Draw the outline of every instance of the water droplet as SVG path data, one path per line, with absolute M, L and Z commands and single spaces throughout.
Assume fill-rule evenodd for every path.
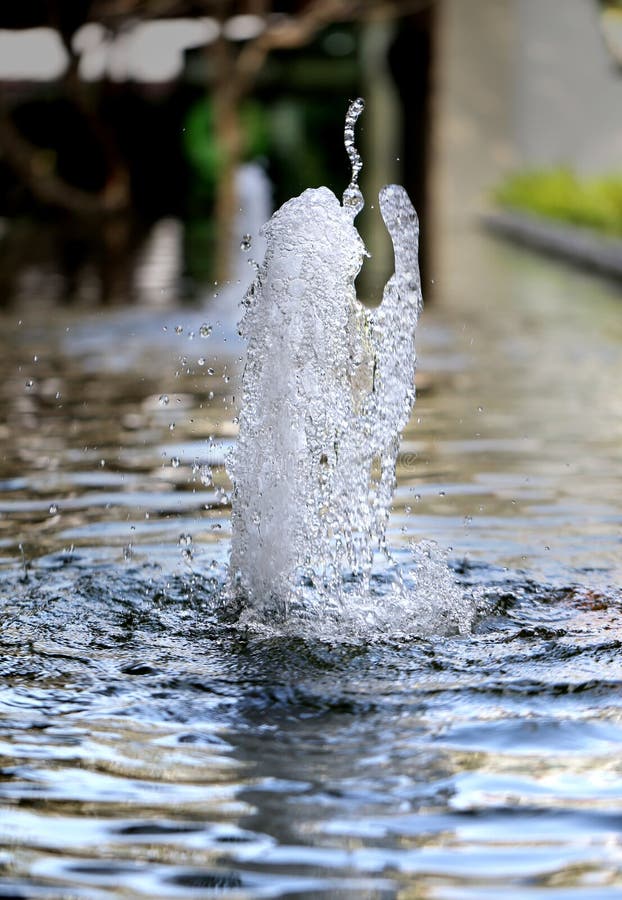
M 58 508 L 57 504 L 53 503 L 49 506 L 49 514 L 53 516 L 57 514 L 58 512 Z
M 215 370 L 211 367 L 210 366 L 207 370 L 207 374 L 211 376 L 212 376 L 215 374 Z
M 60 400 L 62 395 L 60 391 L 57 391 L 55 394 L 55 398 L 56 400 Z
M 355 125 L 365 106 L 363 98 L 358 98 L 350 104 L 346 116 L 344 134 L 344 143 L 351 165 L 351 180 L 343 195 L 343 205 L 351 210 L 354 218 L 363 207 L 364 203 L 362 194 L 358 186 L 358 178 L 362 165 L 362 160 L 355 145 L 354 132 Z
M 133 546 L 131 542 L 124 546 L 123 551 L 123 556 L 125 561 L 128 562 L 132 560 L 133 554 Z
M 175 429 L 175 422 L 171 422 L 169 425 L 169 429 L 170 431 L 174 431 Z
M 252 242 L 252 238 L 250 234 L 244 234 L 241 240 L 240 247 L 241 251 L 247 251 L 251 248 Z
M 203 485 L 208 487 L 213 485 L 213 475 L 211 467 L 208 465 L 204 465 L 200 467 L 200 480 Z
M 175 327 L 175 333 L 179 335 L 183 333 L 183 326 L 179 325 L 178 325 L 176 326 Z
M 36 363 L 38 362 L 38 356 L 36 353 L 33 357 L 33 362 Z
M 34 385 L 34 381 L 31 379 L 30 379 L 26 381 L 25 385 L 26 389 L 31 389 Z
M 206 360 L 204 357 L 200 357 L 197 362 L 199 366 L 204 366 L 206 362 Z
M 204 339 L 209 337 L 212 332 L 212 326 L 204 322 L 200 327 L 199 331 L 200 337 Z
M 177 457 L 172 457 L 171 460 L 171 465 L 173 468 L 177 468 L 180 466 L 181 462 L 179 458 Z
M 166 406 L 169 402 L 170 397 L 166 394 L 161 394 L 158 401 L 161 406 Z
M 181 555 L 185 562 L 189 563 L 192 559 L 193 554 L 192 547 L 192 538 L 190 534 L 181 534 L 178 543 L 181 549 Z

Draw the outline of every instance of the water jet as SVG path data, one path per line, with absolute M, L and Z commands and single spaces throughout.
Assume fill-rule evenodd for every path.
M 261 230 L 266 242 L 265 258 L 244 298 L 240 332 L 248 342 L 238 440 L 228 467 L 232 480 L 232 541 L 229 575 L 229 592 L 265 621 L 286 617 L 294 608 L 308 618 L 332 608 L 336 615 L 351 601 L 354 583 L 357 598 L 368 597 L 376 554 L 390 561 L 384 538 L 396 479 L 396 461 L 401 431 L 407 423 L 415 400 L 415 337 L 422 301 L 418 261 L 419 219 L 403 187 L 388 184 L 379 194 L 380 211 L 393 243 L 396 270 L 385 286 L 380 307 L 368 310 L 356 297 L 355 280 L 367 251 L 353 221 L 365 203 L 357 181 L 362 163 L 354 142 L 354 126 L 365 105 L 360 98 L 351 103 L 346 117 L 345 142 L 353 173 L 341 203 L 327 187 L 309 189 L 284 204 Z M 391 582 L 403 589 L 400 575 Z

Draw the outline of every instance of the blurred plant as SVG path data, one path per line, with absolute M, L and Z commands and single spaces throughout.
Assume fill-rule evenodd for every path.
M 111 39 L 143 21 L 175 17 L 210 17 L 217 26 L 215 39 L 206 47 L 206 85 L 209 101 L 201 113 L 197 107 L 190 118 L 186 146 L 192 161 L 207 182 L 213 182 L 217 240 L 216 257 L 221 263 L 220 278 L 225 274 L 232 243 L 231 231 L 237 206 L 234 174 L 251 146 L 260 146 L 262 138 L 252 94 L 270 53 L 301 48 L 310 43 L 319 33 L 335 23 L 363 22 L 409 15 L 431 6 L 436 0 L 307 0 L 292 4 L 275 0 L 83 0 L 73 3 L 51 0 L 21 9 L 15 5 L 0 14 L 0 24 L 18 28 L 46 25 L 58 31 L 69 61 L 60 83 L 63 98 L 71 104 L 101 158 L 95 187 L 73 184 L 71 166 L 63 167 L 57 150 L 37 145 L 21 129 L 6 88 L 0 84 L 0 154 L 43 207 L 57 207 L 75 217 L 104 223 L 112 217 L 126 217 L 133 205 L 133 185 L 121 135 L 111 125 L 100 99 L 100 86 L 80 80 L 80 59 L 73 38 L 84 23 L 100 23 Z M 195 139 L 201 127 L 214 137 L 212 147 Z M 232 31 L 232 22 L 249 26 L 245 33 Z
M 218 242 L 217 257 L 221 266 L 220 277 L 228 273 L 228 258 L 232 245 L 231 231 L 237 202 L 235 192 L 235 172 L 244 156 L 244 135 L 241 112 L 245 101 L 251 94 L 270 53 L 304 47 L 321 31 L 336 22 L 362 21 L 408 14 L 429 6 L 435 0 L 309 0 L 285 15 L 277 4 L 264 0 L 251 0 L 245 10 L 259 20 L 256 37 L 238 43 L 227 37 L 226 23 L 239 9 L 234 0 L 203 0 L 204 8 L 219 20 L 219 37 L 210 48 L 213 60 L 209 85 L 213 104 L 214 130 L 218 151 L 219 168 L 215 204 Z M 117 0 L 121 4 L 128 4 L 132 0 Z
M 226 162 L 214 134 L 215 125 L 213 104 L 209 98 L 196 101 L 189 109 L 185 119 L 183 138 L 186 155 L 192 166 L 198 181 L 201 194 L 213 198 L 220 174 Z M 255 159 L 265 154 L 268 146 L 268 136 L 265 117 L 259 104 L 248 99 L 241 107 L 240 116 L 243 139 L 242 154 L 244 159 Z
M 494 196 L 496 202 L 502 206 L 535 214 L 542 217 L 615 235 L 622 235 L 622 174 L 616 174 L 586 178 L 579 177 L 570 169 L 562 167 L 558 169 L 520 172 L 512 175 L 496 189 Z

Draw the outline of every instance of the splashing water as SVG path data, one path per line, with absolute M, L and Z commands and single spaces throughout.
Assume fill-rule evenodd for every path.
M 354 282 L 367 252 L 353 222 L 364 203 L 357 181 L 362 162 L 354 144 L 354 126 L 365 104 L 359 99 L 351 104 L 346 118 L 345 143 L 353 173 L 341 204 L 327 187 L 311 189 L 284 204 L 263 228 L 268 249 L 246 297 L 240 331 L 248 344 L 238 442 L 229 465 L 233 483 L 230 593 L 245 605 L 244 619 L 268 624 L 293 618 L 311 623 L 348 620 L 351 628 L 363 628 L 412 618 L 412 589 L 395 565 L 390 576 L 372 580 L 375 552 L 390 562 L 384 538 L 393 493 L 400 433 L 408 421 L 415 398 L 415 333 L 422 302 L 418 262 L 418 219 L 404 188 L 391 184 L 380 191 L 380 210 L 394 246 L 395 273 L 386 285 L 379 309 L 366 310 L 356 297 Z M 459 607 L 458 593 L 444 577 L 445 606 Z
M 356 147 L 354 131 L 357 120 L 363 111 L 365 106 L 363 98 L 359 98 L 350 104 L 346 116 L 344 134 L 344 145 L 350 161 L 352 173 L 350 183 L 343 194 L 343 205 L 351 210 L 353 219 L 361 211 L 364 205 L 363 195 L 358 185 L 358 176 L 362 167 L 362 160 Z

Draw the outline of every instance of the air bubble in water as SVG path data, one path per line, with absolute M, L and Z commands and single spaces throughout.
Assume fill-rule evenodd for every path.
M 199 332 L 201 338 L 206 339 L 211 335 L 212 331 L 212 326 L 204 322 L 200 327 Z
M 241 240 L 240 245 L 240 249 L 243 251 L 247 251 L 251 248 L 252 244 L 252 238 L 250 234 L 244 234 Z
M 160 406 L 164 406 L 168 405 L 170 397 L 166 394 L 161 394 L 158 401 Z
M 179 335 L 183 333 L 183 326 L 179 325 L 178 325 L 176 326 L 175 327 L 175 333 Z
M 181 462 L 179 458 L 180 457 L 172 457 L 171 460 L 171 466 L 174 468 L 179 468 Z
M 49 506 L 49 511 L 48 509 L 49 514 L 53 516 L 57 514 L 58 512 L 58 508 L 57 504 L 53 503 Z

